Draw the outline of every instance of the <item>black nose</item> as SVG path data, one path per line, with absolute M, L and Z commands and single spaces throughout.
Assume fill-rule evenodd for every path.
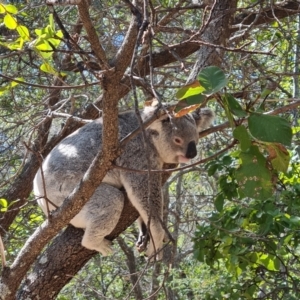
M 193 141 L 191 141 L 188 145 L 186 155 L 187 158 L 194 158 L 197 154 L 196 143 Z

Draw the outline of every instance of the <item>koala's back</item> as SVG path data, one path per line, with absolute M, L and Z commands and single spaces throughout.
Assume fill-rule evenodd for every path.
M 43 170 L 47 196 L 52 202 L 59 206 L 61 205 L 63 201 L 70 193 L 79 182 L 97 154 L 102 146 L 102 119 L 98 119 L 82 127 L 60 142 L 50 153 L 45 160 L 42 167 Z M 127 135 L 138 127 L 138 121 L 134 112 L 127 112 L 119 115 L 119 138 L 121 139 Z M 37 197 L 42 197 L 46 194 L 43 189 L 42 176 L 40 170 L 34 180 L 34 192 Z M 121 185 L 118 181 L 118 171 L 111 171 L 105 182 L 120 187 Z
M 98 119 L 84 126 L 66 138 L 51 152 L 53 171 L 60 169 L 64 172 L 66 170 L 80 172 L 85 172 L 98 152 L 102 145 L 102 119 Z M 121 139 L 130 133 L 138 127 L 138 122 L 134 113 L 130 112 L 119 115 L 119 139 Z M 73 159 L 77 159 L 80 158 L 77 162 Z

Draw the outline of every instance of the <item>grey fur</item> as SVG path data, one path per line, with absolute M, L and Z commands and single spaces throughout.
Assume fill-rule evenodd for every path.
M 143 222 L 147 225 L 151 209 L 150 230 L 152 238 L 148 247 L 146 254 L 151 257 L 156 251 L 162 248 L 164 231 L 158 219 L 162 217 L 163 200 L 161 190 L 161 173 L 152 173 L 149 179 L 147 173 L 140 173 L 116 169 L 110 170 L 91 198 L 78 215 L 71 220 L 71 224 L 77 227 L 85 229 L 82 245 L 89 249 L 97 250 L 105 256 L 112 252 L 110 242 L 104 238 L 115 228 L 122 211 L 124 199 L 120 188 L 124 187 L 130 200 L 137 210 Z M 81 179 L 101 147 L 102 141 L 102 119 L 100 118 L 82 127 L 59 143 L 51 152 L 44 161 L 42 167 L 44 175 L 47 196 L 55 205 L 60 206 L 64 200 L 72 191 Z M 172 163 L 187 162 L 196 155 L 196 144 L 198 140 L 198 132 L 209 126 L 213 118 L 213 113 L 208 109 L 202 109 L 180 118 L 170 118 L 166 115 L 155 121 L 145 130 L 151 169 L 161 170 L 164 163 Z M 149 169 L 148 160 L 141 133 L 127 143 L 121 156 L 116 160 L 116 164 L 125 168 L 143 170 Z M 137 128 L 139 124 L 134 112 L 127 112 L 119 115 L 119 135 L 121 139 Z M 43 211 L 47 215 L 46 200 L 42 197 L 45 195 L 40 169 L 34 180 L 34 192 Z M 153 115 L 155 108 L 147 107 L 141 112 L 144 120 Z M 49 203 L 50 210 L 56 209 Z

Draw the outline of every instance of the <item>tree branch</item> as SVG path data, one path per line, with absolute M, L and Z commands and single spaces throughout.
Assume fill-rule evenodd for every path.
M 255 26 L 264 24 L 268 24 L 274 21 L 274 20 L 286 18 L 286 17 L 298 14 L 300 9 L 300 2 L 296 0 L 289 1 L 284 1 L 279 3 L 275 3 L 268 7 L 264 9 L 260 12 L 257 18 L 257 12 L 248 12 L 237 15 L 234 20 L 233 24 L 238 25 L 251 25 L 255 20 Z M 232 31 L 236 31 L 236 28 L 233 28 Z
M 89 41 L 93 50 L 93 51 L 99 62 L 100 66 L 101 69 L 106 70 L 110 68 L 110 67 L 107 61 L 105 52 L 101 45 L 99 41 L 99 38 L 90 18 L 89 12 L 88 9 L 88 5 L 86 1 L 81 1 L 78 5 L 78 10 L 80 17 L 80 18 L 87 33 Z
M 118 70 L 123 74 L 130 63 L 132 58 L 133 53 L 135 48 L 136 40 L 138 32 L 138 28 L 136 18 L 138 17 L 133 16 L 129 27 L 125 37 L 121 46 L 116 55 L 114 59 L 113 64 L 115 66 L 116 70 Z
M 20 288 L 17 295 L 17 300 L 34 299 L 39 295 L 40 299 L 46 300 L 55 299 L 60 290 L 71 280 L 88 260 L 99 253 L 95 251 L 92 251 L 81 246 L 81 241 L 83 234 L 83 230 L 76 228 L 72 226 L 68 226 L 61 234 L 56 237 L 41 256 L 36 262 L 31 273 Z M 116 228 L 106 239 L 112 240 L 119 236 L 121 230 L 122 232 L 138 218 L 138 213 L 126 197 L 121 217 Z M 60 252 L 60 256 L 56 254 Z

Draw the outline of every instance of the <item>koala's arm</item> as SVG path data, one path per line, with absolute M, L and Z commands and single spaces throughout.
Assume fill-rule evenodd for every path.
M 142 174 L 127 172 L 122 177 L 123 186 L 126 190 L 129 199 L 138 212 L 144 224 L 150 228 L 150 243 L 146 252 L 147 257 L 151 257 L 162 248 L 163 244 L 164 234 L 165 234 L 161 224 L 163 213 L 163 202 L 161 186 L 161 177 L 159 173 L 152 173 L 149 179 L 148 174 Z M 161 251 L 158 255 L 159 260 L 161 257 Z

